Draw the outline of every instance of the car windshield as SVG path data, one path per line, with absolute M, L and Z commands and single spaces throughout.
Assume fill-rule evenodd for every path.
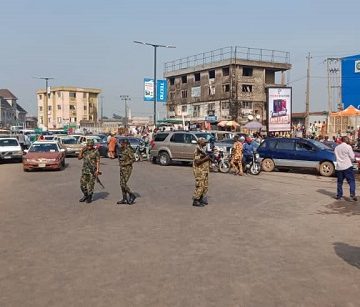
M 78 141 L 74 138 L 64 138 L 63 140 L 62 138 L 62 143 L 65 144 L 76 144 L 77 142 Z
M 323 150 L 329 150 L 330 148 L 322 143 L 312 139 L 309 139 L 308 141 L 317 147 Z
M 102 140 L 98 137 L 88 137 L 87 140 L 89 139 L 93 140 L 95 144 L 102 142 L 100 141 Z
M 0 145 L 1 147 L 10 146 L 19 146 L 18 141 L 13 139 L 0 139 Z
M 225 139 L 218 142 L 221 142 L 219 143 L 233 144 L 234 142 L 234 140 L 232 139 Z
M 197 133 L 195 134 L 197 138 L 203 138 L 207 140 L 208 141 L 213 137 L 212 134 L 208 133 Z
M 34 144 L 30 147 L 29 152 L 57 152 L 59 151 L 57 145 L 52 143 L 46 143 L 42 144 Z

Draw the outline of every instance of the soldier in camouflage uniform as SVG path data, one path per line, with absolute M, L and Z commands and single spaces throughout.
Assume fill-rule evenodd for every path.
M 95 182 L 96 176 L 99 175 L 100 155 L 98 150 L 94 146 L 94 139 L 88 139 L 86 146 L 81 151 L 78 157 L 79 160 L 83 159 L 82 176 L 81 174 L 80 185 L 81 189 L 84 195 L 79 201 L 81 202 L 92 203 L 92 198 Z
M 195 179 L 195 191 L 193 197 L 193 206 L 202 207 L 208 204 L 206 195 L 208 190 L 208 180 L 210 168 L 210 157 L 206 153 L 205 148 L 206 144 L 206 140 L 203 138 L 199 138 L 197 147 L 194 153 L 193 167 L 193 171 Z
M 129 144 L 129 140 L 125 139 L 121 143 L 121 151 L 119 156 L 120 176 L 120 185 L 123 197 L 122 200 L 118 201 L 117 204 L 127 204 L 132 205 L 135 201 L 136 197 L 131 191 L 127 184 L 132 172 L 133 164 L 135 160 L 134 153 L 132 149 Z

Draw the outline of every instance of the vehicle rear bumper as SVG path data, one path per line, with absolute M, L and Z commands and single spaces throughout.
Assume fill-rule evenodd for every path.
M 23 154 L 22 156 L 22 152 L 21 154 L 9 154 L 1 155 L 0 153 L 0 161 L 5 161 L 18 160 L 22 160 Z
M 60 169 L 61 167 L 61 161 L 57 162 L 54 162 L 38 163 L 33 162 L 29 163 L 30 162 L 24 163 L 23 162 L 23 166 L 24 170 L 28 170 L 43 169 L 48 169 L 53 170 Z

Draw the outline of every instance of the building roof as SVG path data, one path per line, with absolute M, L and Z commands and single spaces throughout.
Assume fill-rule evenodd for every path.
M 8 101 L 0 97 L 1 105 L 1 109 L 12 109 L 12 106 L 7 102 Z
M 24 109 L 17 103 L 16 105 L 17 111 L 22 113 L 26 113 L 28 112 Z
M 6 89 L 0 89 L 0 96 L 4 98 L 5 99 L 16 99 L 16 100 L 18 99 L 15 95 L 10 92 L 10 90 Z
M 82 92 L 99 94 L 101 93 L 101 89 L 95 88 L 86 88 L 67 86 L 60 86 L 58 87 L 50 87 L 50 91 L 52 92 L 57 91 L 76 92 Z M 43 89 L 39 89 L 37 92 L 37 94 L 45 94 L 47 90 Z

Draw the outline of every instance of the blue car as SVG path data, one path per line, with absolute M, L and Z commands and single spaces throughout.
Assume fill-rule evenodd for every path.
M 277 168 L 287 168 L 291 169 L 296 168 L 302 168 L 315 169 L 319 171 L 320 175 L 328 177 L 332 176 L 335 171 L 336 158 L 334 152 L 327 146 L 317 141 L 311 139 L 293 138 L 268 138 L 263 141 L 257 150 L 260 156 L 262 163 L 262 167 L 264 171 L 270 172 Z

